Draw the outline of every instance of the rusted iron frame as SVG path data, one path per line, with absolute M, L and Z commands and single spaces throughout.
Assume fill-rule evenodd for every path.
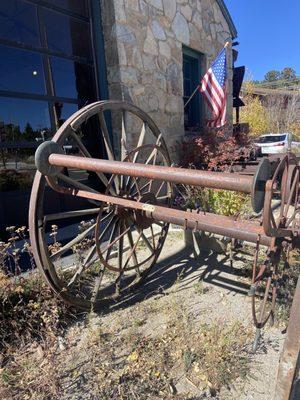
M 253 185 L 253 178 L 248 176 L 229 173 L 204 171 L 153 165 L 147 165 L 139 163 L 135 163 L 89 158 L 58 154 L 51 154 L 49 157 L 49 163 L 54 166 L 80 169 L 84 169 L 90 171 L 121 175 L 166 181 L 177 184 L 179 183 L 187 185 L 207 187 L 209 188 L 230 190 L 247 193 L 252 193 Z
M 289 321 L 287 329 L 287 334 L 280 359 L 277 378 L 274 400 L 291 400 L 291 395 L 292 393 L 294 380 L 296 376 L 297 364 L 300 351 L 300 312 L 299 314 L 300 306 L 300 279 L 299 277 L 297 284 L 291 308 Z
M 80 189 L 62 187 L 55 182 L 54 178 L 50 177 L 46 177 L 48 183 L 51 188 L 56 191 L 62 193 L 100 201 L 143 212 L 146 217 L 168 223 L 173 223 L 188 229 L 199 231 L 204 231 L 251 242 L 256 243 L 259 234 L 261 245 L 270 246 L 271 242 L 271 238 L 265 235 L 262 226 L 250 221 L 238 221 L 234 220 L 229 217 L 208 213 L 192 211 L 184 211 L 161 206 L 152 205 L 131 200 L 88 191 Z

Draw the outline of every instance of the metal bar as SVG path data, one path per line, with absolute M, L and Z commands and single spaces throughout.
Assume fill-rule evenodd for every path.
M 223 189 L 237 191 L 251 194 L 253 181 L 252 177 L 228 173 L 213 172 L 153 165 L 146 165 L 139 163 L 135 163 L 79 157 L 67 155 L 51 154 L 49 157 L 49 163 L 56 166 L 83 169 L 90 171 L 107 173 L 161 180 L 174 183 L 179 183 L 188 185 L 199 186 L 217 189 Z
M 300 312 L 299 314 L 300 306 L 300 279 L 299 277 L 291 309 L 286 338 L 284 344 L 280 360 L 278 371 L 274 400 L 289 400 L 292 392 L 294 379 L 296 374 L 297 364 L 300 351 Z
M 184 211 L 161 206 L 156 206 L 122 198 L 75 189 L 62 187 L 57 184 L 51 177 L 46 177 L 48 184 L 55 190 L 62 193 L 105 202 L 118 205 L 125 208 L 129 208 L 142 211 L 148 218 L 165 222 L 172 223 L 191 229 L 204 231 L 251 242 L 256 243 L 258 235 L 261 235 L 261 245 L 271 246 L 271 238 L 265 235 L 263 227 L 254 222 L 248 221 L 237 221 L 229 217 L 209 213 L 188 211 Z
M 12 98 L 18 97 L 16 98 L 31 99 L 35 100 L 50 101 L 57 102 L 57 101 L 65 103 L 76 104 L 78 105 L 78 100 L 73 98 L 65 97 L 54 96 L 46 94 L 39 94 L 23 92 L 19 92 L 3 90 L 0 90 L 0 95 L 6 97 L 14 97 Z

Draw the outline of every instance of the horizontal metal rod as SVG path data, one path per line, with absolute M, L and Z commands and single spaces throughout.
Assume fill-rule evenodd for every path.
M 163 166 L 143 164 L 139 163 L 123 162 L 66 155 L 54 154 L 49 155 L 49 163 L 54 166 L 82 169 L 90 171 L 99 172 L 137 177 L 160 180 L 180 184 L 205 187 L 217 189 L 223 189 L 247 193 L 252 193 L 253 178 L 249 176 L 229 173 L 225 173 L 187 169 Z
M 156 205 L 147 204 L 128 199 L 90 192 L 84 190 L 62 187 L 55 182 L 52 177 L 46 177 L 48 184 L 55 190 L 62 193 L 90 199 L 102 201 L 111 204 L 118 205 L 122 207 L 141 211 L 150 219 L 176 224 L 185 228 L 214 233 L 229 237 L 254 243 L 256 243 L 259 236 L 261 245 L 271 246 L 271 238 L 265 235 L 263 227 L 257 223 L 249 221 L 237 221 L 229 217 L 209 213 L 179 210 Z

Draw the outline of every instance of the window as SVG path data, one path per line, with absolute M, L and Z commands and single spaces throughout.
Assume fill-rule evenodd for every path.
M 46 94 L 45 81 L 44 77 L 43 62 L 42 56 L 40 54 L 11 47 L 0 45 L 1 62 L 0 65 L 0 90 L 7 91 L 42 94 Z
M 12 0 L 8 1 L 0 1 L 0 37 L 7 40 L 34 46 L 40 46 L 38 28 L 37 10 L 36 6 L 27 2 L 19 0 Z
M 92 20 L 89 14 L 89 6 L 94 0 L 10 0 L 0 2 L 0 123 L 4 128 L 4 132 L 18 132 L 19 140 L 38 137 L 46 131 L 50 137 L 70 115 L 83 106 L 97 100 L 97 80 L 91 31 Z M 6 135 L 11 140 L 15 140 L 16 135 Z M 97 63 L 104 63 L 104 57 Z M 93 32 L 97 29 L 93 25 Z M 98 16 L 98 26 L 100 21 Z
M 202 54 L 185 47 L 183 47 L 183 70 L 184 100 L 184 104 L 186 103 L 191 95 L 199 84 L 202 77 L 202 72 L 203 56 Z M 201 96 L 199 92 L 197 92 L 192 99 L 185 108 L 184 113 L 184 119 L 185 129 L 188 131 L 198 127 L 202 125 L 202 101 Z

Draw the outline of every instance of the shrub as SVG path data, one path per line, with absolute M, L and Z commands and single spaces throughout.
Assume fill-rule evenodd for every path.
M 11 346 L 15 346 L 21 344 L 26 344 L 31 338 L 35 337 L 41 339 L 49 338 L 57 330 L 59 325 L 67 311 L 66 306 L 54 296 L 49 287 L 36 270 L 27 235 L 27 231 L 26 227 L 17 228 L 12 226 L 7 228 L 10 236 L 7 242 L 0 241 L 0 302 L 1 306 L 0 311 L 0 349 L 7 349 Z M 20 257 L 25 251 L 29 256 L 31 270 L 26 272 L 26 275 L 21 275 L 20 261 Z
M 192 165 L 198 168 L 213 170 L 224 170 L 228 168 L 228 166 L 236 161 L 251 157 L 252 152 L 251 141 L 246 134 L 240 134 L 235 137 L 226 137 L 223 130 L 216 131 L 208 131 L 192 137 L 187 137 L 182 142 L 177 144 L 177 150 L 179 154 L 180 166 L 187 167 Z
M 249 196 L 242 193 L 226 190 L 215 190 L 204 188 L 186 186 L 182 186 L 182 190 L 180 191 L 180 195 L 175 198 L 175 204 L 180 207 L 185 209 L 187 208 L 200 210 L 201 211 L 214 213 L 226 216 L 237 216 L 241 214 L 246 215 L 249 211 Z
M 32 184 L 32 179 L 30 175 L 30 174 L 23 172 L 17 172 L 16 170 L 8 169 L 3 169 L 5 170 L 0 170 L 0 191 L 8 191 L 24 189 L 30 188 Z

